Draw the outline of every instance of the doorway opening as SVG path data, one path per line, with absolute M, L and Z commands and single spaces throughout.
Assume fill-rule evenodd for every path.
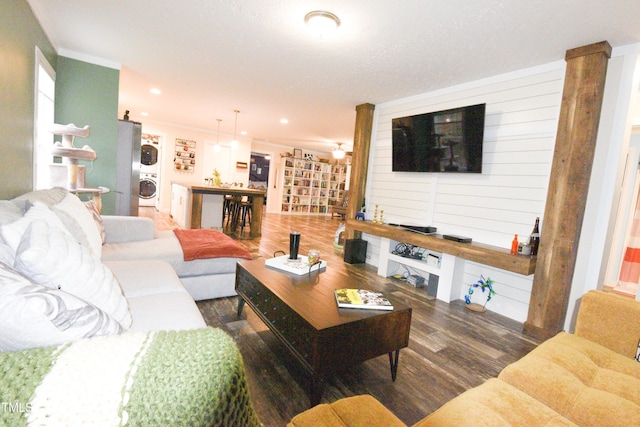
M 267 190 L 268 189 L 270 161 L 271 159 L 270 154 L 256 153 L 252 152 L 250 160 L 249 185 L 252 188 Z M 265 195 L 265 205 L 267 198 Z

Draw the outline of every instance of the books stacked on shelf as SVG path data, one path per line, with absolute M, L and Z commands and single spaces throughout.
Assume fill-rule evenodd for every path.
M 361 289 L 354 289 L 345 288 L 341 289 L 337 289 L 334 291 L 338 307 L 343 308 L 365 309 L 382 310 L 393 310 L 393 306 L 387 298 L 381 293 L 373 291 Z

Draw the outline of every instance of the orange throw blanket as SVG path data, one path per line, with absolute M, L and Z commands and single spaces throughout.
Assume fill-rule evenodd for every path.
M 174 232 L 182 247 L 185 261 L 199 259 L 224 257 L 231 258 L 239 258 L 252 259 L 250 252 L 245 248 L 229 237 L 220 231 L 209 229 L 175 229 Z

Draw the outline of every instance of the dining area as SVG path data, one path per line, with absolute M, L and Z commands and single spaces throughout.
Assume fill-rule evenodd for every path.
M 173 181 L 172 186 L 171 215 L 179 226 L 188 229 L 211 228 L 223 230 L 227 233 L 234 233 L 239 229 L 242 234 L 248 225 L 248 238 L 261 237 L 261 225 L 266 194 L 266 189 L 245 187 L 241 185 L 221 186 L 216 186 L 208 184 L 193 184 Z

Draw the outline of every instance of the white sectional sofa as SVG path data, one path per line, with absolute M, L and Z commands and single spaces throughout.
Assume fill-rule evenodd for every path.
M 12 200 L 0 200 L 0 365 L 4 369 L 0 381 L 0 401 L 5 405 L 0 413 L 0 425 L 260 425 L 250 402 L 242 358 L 233 340 L 221 330 L 207 327 L 192 295 L 185 288 L 175 269 L 187 277 L 202 277 L 211 273 L 202 263 L 180 260 L 180 244 L 169 236 L 154 239 L 152 222 L 141 218 L 107 218 L 104 222 L 91 202 L 82 202 L 63 188 L 31 192 Z M 205 281 L 211 287 L 216 286 L 214 281 Z M 228 259 L 219 265 L 234 262 Z M 213 294 L 228 293 L 216 290 Z
M 134 260 L 161 260 L 170 264 L 177 274 L 186 289 L 196 301 L 237 295 L 235 289 L 235 274 L 236 264 L 239 259 L 234 257 L 199 259 L 185 261 L 180 243 L 172 231 L 155 232 L 152 220 L 148 218 L 117 216 L 103 216 L 102 218 L 107 237 L 102 249 L 102 260 L 106 262 L 111 261 Z
M 182 330 L 200 328 L 206 325 L 192 297 L 183 285 L 173 266 L 180 266 L 179 258 L 181 253 L 179 242 L 172 238 L 153 239 L 153 222 L 144 218 L 124 218 L 112 217 L 106 221 L 105 227 L 90 202 L 84 203 L 63 188 L 54 189 L 34 191 L 9 201 L 0 201 L 0 260 L 5 268 L 17 270 L 6 274 L 24 275 L 26 280 L 45 285 L 48 301 L 55 300 L 69 305 L 74 296 L 111 316 L 124 330 L 133 332 L 167 330 Z M 72 336 L 70 327 L 63 336 L 45 335 L 42 341 L 27 342 L 10 344 L 0 338 L 0 350 L 13 350 L 41 345 L 56 344 L 84 336 Z M 19 318 L 11 315 L 14 310 L 5 310 L 1 316 L 8 322 Z M 5 285 L 5 302 L 23 299 L 11 294 Z M 146 252 L 137 257 L 134 251 L 138 244 L 145 245 Z M 128 310 L 127 316 L 115 311 L 114 307 L 124 307 Z M 99 326 L 105 327 L 109 323 L 103 321 Z

